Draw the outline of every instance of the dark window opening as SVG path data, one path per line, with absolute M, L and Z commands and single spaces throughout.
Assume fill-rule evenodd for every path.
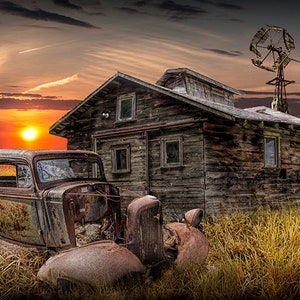
M 134 120 L 135 118 L 135 114 L 136 98 L 135 93 L 132 93 L 128 94 L 121 95 L 118 97 L 117 108 L 117 121 L 123 121 Z
M 179 142 L 178 140 L 176 141 L 166 141 L 166 162 L 167 164 L 172 163 L 177 163 L 180 161 L 179 156 Z
M 125 149 L 117 149 L 116 152 L 116 169 L 118 170 L 127 169 L 127 150 Z
M 130 146 L 128 145 L 124 145 L 126 146 L 119 146 L 113 147 L 112 152 L 112 169 L 114 173 L 123 173 L 130 172 Z
M 120 107 L 120 119 L 127 119 L 132 117 L 132 99 L 123 99 L 125 100 L 121 100 Z
M 182 138 L 180 137 L 176 137 L 172 138 L 168 138 L 162 139 L 161 144 L 161 163 L 162 167 L 171 166 L 182 166 L 183 164 L 183 153 Z

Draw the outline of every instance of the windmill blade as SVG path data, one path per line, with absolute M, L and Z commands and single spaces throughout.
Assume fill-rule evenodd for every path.
M 265 66 L 261 63 L 264 63 L 260 60 L 254 59 L 251 60 L 253 64 L 254 65 L 260 68 L 271 72 L 275 72 L 276 71 L 272 68 Z
M 249 50 L 254 53 L 257 57 L 261 57 L 261 54 L 253 44 L 250 44 Z
M 290 50 L 295 49 L 295 46 L 293 37 L 285 30 L 283 32 L 284 39 L 284 43 L 288 51 L 292 51 Z
M 262 27 L 261 29 L 257 31 L 252 40 L 251 44 L 257 45 L 258 44 L 262 44 L 267 40 L 269 36 L 268 31 L 267 29 Z
M 257 57 L 261 57 L 261 53 L 258 51 L 257 46 L 258 44 L 262 44 L 266 41 L 269 36 L 267 31 L 266 29 L 262 27 L 261 29 L 257 31 L 252 40 L 250 45 L 249 50 L 253 52 Z

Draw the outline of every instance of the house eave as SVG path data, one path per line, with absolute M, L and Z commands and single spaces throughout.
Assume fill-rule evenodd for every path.
M 266 107 L 262 107 L 247 109 L 242 109 L 227 105 L 213 102 L 203 99 L 181 94 L 160 85 L 149 83 L 118 71 L 114 76 L 111 77 L 73 109 L 50 127 L 49 133 L 57 136 L 68 137 L 65 129 L 68 124 L 68 119 L 83 107 L 106 87 L 118 78 L 121 78 L 161 94 L 198 108 L 203 111 L 225 119 L 233 121 L 240 120 L 245 120 L 257 122 L 268 122 L 282 124 L 288 124 L 299 127 L 300 125 L 300 119 L 289 115 L 278 112 Z
M 129 81 L 145 87 L 154 91 L 176 99 L 199 108 L 203 110 L 208 112 L 230 120 L 235 120 L 235 118 L 231 115 L 218 110 L 211 107 L 195 101 L 187 96 L 179 94 L 169 89 L 159 85 L 146 82 L 121 72 L 117 72 L 115 75 L 110 78 L 93 92 L 74 108 L 65 115 L 59 120 L 50 127 L 49 132 L 51 134 L 60 136 L 64 136 L 62 133 L 64 126 L 65 128 L 65 123 L 68 118 L 75 113 L 81 108 L 96 95 L 100 92 L 117 78 L 121 78 L 125 79 Z

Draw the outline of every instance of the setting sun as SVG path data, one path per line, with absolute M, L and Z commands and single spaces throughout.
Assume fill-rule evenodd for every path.
M 23 139 L 25 139 L 27 141 L 31 141 L 35 139 L 36 139 L 37 135 L 37 130 L 33 128 L 28 128 L 30 129 L 23 130 L 21 134 L 22 134 Z

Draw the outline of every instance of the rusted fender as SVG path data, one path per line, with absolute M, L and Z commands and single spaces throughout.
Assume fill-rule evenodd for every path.
M 199 208 L 195 208 L 195 209 L 190 210 L 185 213 L 184 218 L 185 216 L 185 221 L 190 225 L 197 228 L 200 226 L 200 223 L 202 219 L 204 214 L 203 210 Z
M 143 273 L 146 271 L 145 267 L 135 255 L 127 249 L 118 245 L 112 241 L 101 241 L 99 242 L 90 244 L 81 247 L 75 248 L 62 252 L 46 261 L 46 262 L 40 269 L 38 273 L 38 278 L 54 286 L 57 286 L 58 280 L 61 279 L 76 283 L 85 284 L 96 287 L 112 283 L 127 275 L 134 273 Z
M 165 229 L 171 233 L 171 237 L 164 241 L 165 246 L 177 249 L 177 256 L 175 260 L 175 263 L 178 267 L 183 268 L 191 264 L 196 263 L 204 263 L 207 257 L 209 250 L 209 244 L 205 236 L 197 229 L 184 223 L 175 222 L 173 223 L 169 223 L 165 225 Z

